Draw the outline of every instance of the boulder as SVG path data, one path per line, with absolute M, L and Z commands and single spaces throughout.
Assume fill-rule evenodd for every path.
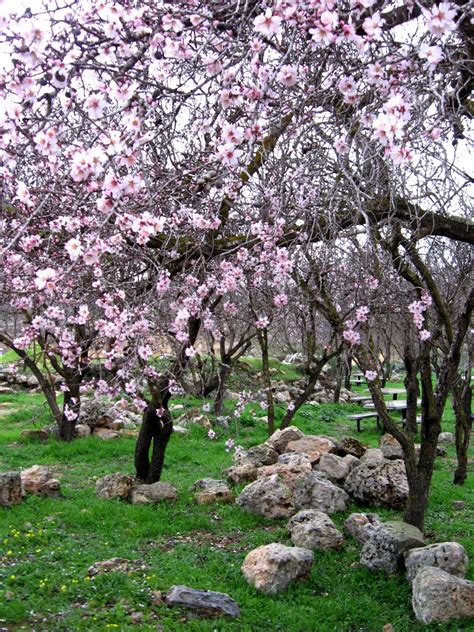
M 312 469 L 310 461 L 305 458 L 305 460 L 297 465 L 293 464 L 276 463 L 272 465 L 260 467 L 257 471 L 257 478 L 259 479 L 276 474 L 292 489 L 294 489 L 297 480 L 303 476 L 311 473 Z
M 412 604 L 417 620 L 425 624 L 436 622 L 446 623 L 458 619 L 474 618 L 474 582 L 463 579 L 450 574 L 440 568 L 430 567 L 422 567 L 415 576 L 412 586 Z
M 235 501 L 235 495 L 229 488 L 226 484 L 218 486 L 204 490 L 195 494 L 195 499 L 198 504 L 212 504 L 217 502 L 224 503 L 229 503 Z
M 344 524 L 346 531 L 356 540 L 360 543 L 364 543 L 368 541 L 374 532 L 375 528 L 379 526 L 381 523 L 377 514 L 369 513 L 352 513 L 346 520 Z
M 21 480 L 23 492 L 28 493 L 38 494 L 40 490 L 51 477 L 48 466 L 38 465 L 33 465 L 31 467 L 21 471 Z
M 295 546 L 315 550 L 337 549 L 341 547 L 343 543 L 343 536 L 326 513 L 310 509 L 300 511 L 292 517 L 288 523 L 287 528 L 290 532 L 292 540 Z
M 319 461 L 322 454 L 331 452 L 335 452 L 336 448 L 335 444 L 328 438 L 312 435 L 307 435 L 302 438 L 297 440 L 291 441 L 287 444 L 286 451 L 289 452 L 293 452 L 307 456 L 313 465 Z
M 159 481 L 152 484 L 144 484 L 133 488 L 131 492 L 131 504 L 155 504 L 165 500 L 177 500 L 178 496 L 176 488 L 171 483 Z
M 361 463 L 360 459 L 352 455 L 348 454 L 343 457 L 343 461 L 347 464 L 349 468 L 349 472 L 350 472 Z
M 40 494 L 53 498 L 59 497 L 60 493 L 60 482 L 58 479 L 50 478 L 43 484 L 39 490 Z
M 185 428 L 182 426 L 174 424 L 173 427 L 173 432 L 179 434 L 184 435 L 189 433 L 189 429 Z
M 26 441 L 45 441 L 49 438 L 49 434 L 46 430 L 42 429 L 32 429 L 28 430 L 23 430 L 20 434 L 20 439 Z
M 287 588 L 290 583 L 296 580 L 303 580 L 307 578 L 311 570 L 313 559 L 313 552 L 307 549 L 298 547 L 288 547 L 278 543 L 272 543 L 253 550 L 246 557 L 242 566 L 242 571 L 247 582 L 258 590 L 268 594 L 275 594 Z
M 349 503 L 349 496 L 344 490 L 336 486 L 330 481 L 320 472 L 312 472 L 312 473 L 297 480 L 294 491 L 294 502 L 297 509 L 315 509 L 330 514 L 341 511 L 345 511 Z
M 359 459 L 363 456 L 366 451 L 367 447 L 363 445 L 360 441 L 352 437 L 343 437 L 337 444 L 337 453 L 343 456 L 348 455 L 352 455 Z
M 438 444 L 445 445 L 454 445 L 455 442 L 455 438 L 453 433 L 449 432 L 443 432 L 439 434 L 438 439 Z
M 77 424 L 75 427 L 75 435 L 77 438 L 81 438 L 92 435 L 91 434 L 91 427 L 86 424 Z
M 389 574 L 395 574 L 404 569 L 404 555 L 409 549 L 417 547 L 424 546 L 423 534 L 414 526 L 404 522 L 396 522 L 394 521 L 381 524 L 375 528 L 371 536 L 365 543 L 362 549 L 360 559 L 361 564 L 374 571 L 382 570 Z
M 116 431 L 103 427 L 95 427 L 92 432 L 92 435 L 101 439 L 105 441 L 114 439 L 119 438 L 120 434 Z
M 391 434 L 385 434 L 380 438 L 379 447 L 384 458 L 389 459 L 403 459 L 403 453 L 402 448 L 399 442 Z
M 380 448 L 369 448 L 360 459 L 362 463 L 373 465 L 377 465 L 385 462 L 385 458 Z
M 20 503 L 22 499 L 22 489 L 21 476 L 19 472 L 4 472 L 0 474 L 0 506 L 9 506 Z
M 113 474 L 107 475 L 99 479 L 96 483 L 96 494 L 103 499 L 115 499 L 113 498 L 127 499 L 130 497 L 133 485 L 133 477 L 119 473 L 115 473 Z
M 300 439 L 304 437 L 304 433 L 300 430 L 294 426 L 290 426 L 282 430 L 276 430 L 270 437 L 267 441 L 268 446 L 269 445 L 280 454 L 285 452 L 288 442 Z
M 244 464 L 232 466 L 222 471 L 222 473 L 229 483 L 237 485 L 243 482 L 251 482 L 257 479 L 257 467 L 251 463 L 242 463 Z
M 317 466 L 317 469 L 327 476 L 331 480 L 337 482 L 345 480 L 350 472 L 350 462 L 345 461 L 343 457 L 332 454 L 323 454 Z
M 211 478 L 206 478 L 200 479 L 196 481 L 189 487 L 189 491 L 198 491 L 207 490 L 222 486 L 227 487 L 227 485 L 224 480 Z
M 245 458 L 245 462 L 250 462 L 258 468 L 267 465 L 271 465 L 277 462 L 278 457 L 278 453 L 269 445 L 265 444 L 261 444 L 248 449 Z
M 239 605 L 225 593 L 201 590 L 198 590 L 184 586 L 176 585 L 172 586 L 165 599 L 167 605 L 183 607 L 193 610 L 199 611 L 201 614 L 209 616 L 224 615 L 231 617 L 240 617 Z
M 292 453 L 284 453 L 279 456 L 277 462 L 278 463 L 295 467 L 301 467 L 306 468 L 306 466 L 312 467 L 311 462 L 308 457 L 302 454 Z
M 78 420 L 78 424 L 83 425 L 87 425 L 92 429 L 98 427 L 108 427 L 115 417 L 115 412 L 111 404 L 111 402 L 106 399 L 94 398 L 92 399 L 82 401 L 81 409 Z
M 344 488 L 356 501 L 368 506 L 381 506 L 396 509 L 404 509 L 408 495 L 408 485 L 404 463 L 400 460 L 389 461 L 384 459 L 380 462 L 367 461 L 362 463 L 353 469 L 345 480 Z
M 262 478 L 246 486 L 236 500 L 236 504 L 249 513 L 262 516 L 269 519 L 278 518 L 289 518 L 295 511 L 292 492 L 288 485 L 276 474 L 274 475 Z
M 440 568 L 450 574 L 463 578 L 468 568 L 469 560 L 465 550 L 463 546 L 456 542 L 445 542 L 432 544 L 421 548 L 413 548 L 405 554 L 406 577 L 409 582 L 413 581 L 419 569 L 426 566 L 435 567 Z

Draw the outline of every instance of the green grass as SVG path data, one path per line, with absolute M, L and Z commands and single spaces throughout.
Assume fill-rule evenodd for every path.
M 31 496 L 13 508 L 0 508 L 0 627 L 9 630 L 125 630 L 206 631 L 365 632 L 379 632 L 386 623 L 392 623 L 397 632 L 472 630 L 472 623 L 420 626 L 412 615 L 410 589 L 404 577 L 388 577 L 370 572 L 358 564 L 360 545 L 348 538 L 340 552 L 317 552 L 310 578 L 275 597 L 264 596 L 247 585 L 239 569 L 246 554 L 257 546 L 275 541 L 290 544 L 284 521 L 271 521 L 247 515 L 234 505 L 197 506 L 188 488 L 194 480 L 207 476 L 219 477 L 222 469 L 231 464 L 231 455 L 225 451 L 224 441 L 231 435 L 239 445 L 250 446 L 266 440 L 265 426 L 255 418 L 264 414 L 257 406 L 248 406 L 241 420 L 232 421 L 229 430 L 218 430 L 216 441 L 209 440 L 203 428 L 193 426 L 189 435 L 173 435 L 169 446 L 163 479 L 175 484 L 181 494 L 178 503 L 136 507 L 119 501 L 103 501 L 94 494 L 95 479 L 109 472 L 133 473 L 134 439 L 126 438 L 108 442 L 88 437 L 65 445 L 51 439 L 44 443 L 22 443 L 18 436 L 23 429 L 50 422 L 40 395 L 0 395 L 0 402 L 9 402 L 20 411 L 10 415 L 0 415 L 0 472 L 46 463 L 61 481 L 63 496 L 57 500 Z M 455 540 L 463 544 L 472 559 L 474 555 L 474 496 L 471 486 L 456 487 L 451 484 L 455 463 L 454 449 L 449 447 L 447 459 L 437 459 L 426 526 L 427 542 Z M 241 605 L 240 620 L 196 618 L 157 602 L 154 591 L 167 591 L 173 583 L 226 592 Z M 359 409 L 355 405 L 304 406 L 296 415 L 296 423 L 304 432 L 338 437 L 354 433 L 353 423 L 346 422 L 345 413 Z M 129 573 L 111 573 L 88 580 L 87 569 L 92 563 L 117 556 L 141 561 L 146 568 Z M 358 438 L 373 447 L 380 438 L 374 423 L 367 423 Z M 452 507 L 452 500 L 465 500 L 467 509 L 455 511 Z M 396 511 L 380 510 L 383 519 L 402 517 Z M 453 412 L 447 411 L 445 430 L 453 430 Z M 132 612 L 144 615 L 140 624 L 132 623 Z M 333 517 L 340 527 L 350 512 Z M 189 408 L 203 403 L 197 399 L 183 400 Z M 474 579 L 472 567 L 467 577 Z M 284 413 L 278 408 L 277 417 Z

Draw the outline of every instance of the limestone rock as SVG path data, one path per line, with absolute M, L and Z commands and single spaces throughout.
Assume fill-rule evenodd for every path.
M 375 528 L 373 533 L 363 546 L 360 559 L 361 564 L 374 571 L 382 570 L 389 574 L 394 574 L 403 570 L 404 564 L 404 556 L 405 552 L 412 548 L 424 546 L 423 534 L 414 526 L 403 522 L 394 522 L 396 521 L 381 524 Z
M 455 438 L 453 433 L 449 432 L 443 432 L 439 434 L 438 439 L 438 444 L 445 445 L 453 445 L 455 442 Z
M 218 479 L 208 478 L 204 478 L 196 481 L 190 486 L 189 491 L 196 491 L 207 490 L 218 487 L 223 486 L 227 486 L 224 480 Z
M 19 472 L 4 472 L 0 474 L 0 506 L 9 506 L 20 503 L 22 499 L 22 492 L 21 477 Z
M 299 478 L 296 482 L 294 493 L 294 498 L 295 506 L 299 509 L 315 509 L 330 514 L 341 511 L 345 511 L 349 503 L 349 496 L 344 490 L 336 486 L 321 473 L 317 472 L 314 472 L 304 477 Z
M 131 494 L 131 500 L 132 504 L 155 504 L 165 500 L 177 500 L 178 496 L 176 488 L 171 483 L 159 481 L 152 484 L 144 484 L 133 488 Z
M 114 419 L 114 413 L 110 400 L 99 398 L 95 398 L 82 401 L 81 410 L 79 415 L 78 424 L 83 425 L 88 425 L 91 429 L 99 427 L 107 428 Z
M 287 526 L 291 534 L 291 539 L 296 546 L 314 550 L 336 549 L 341 547 L 343 543 L 343 536 L 326 513 L 310 509 L 300 511 L 291 518 Z
M 400 460 L 376 462 L 371 461 L 367 462 L 363 462 L 353 470 L 346 479 L 344 485 L 345 490 L 357 501 L 365 505 L 371 506 L 376 505 L 396 509 L 404 509 L 408 495 L 408 485 L 404 463 Z
M 21 478 L 22 488 L 24 492 L 38 494 L 40 490 L 51 477 L 48 466 L 38 465 L 33 465 L 31 467 L 21 471 Z
M 284 453 L 279 456 L 277 463 L 279 463 L 293 467 L 299 467 L 306 468 L 308 465 L 311 469 L 311 462 L 308 457 L 302 454 L 292 453 Z
M 361 463 L 360 459 L 352 455 L 348 454 L 343 457 L 343 461 L 347 464 L 349 468 L 349 472 L 350 472 Z
M 399 442 L 392 435 L 388 434 L 384 434 L 380 440 L 379 447 L 381 451 L 384 458 L 389 459 L 403 459 L 403 453 L 402 448 Z
M 50 478 L 40 487 L 39 492 L 41 494 L 53 498 L 60 496 L 60 482 L 58 479 Z
M 412 588 L 413 592 L 412 604 L 417 620 L 425 624 L 429 624 L 433 622 L 440 622 L 444 623 L 457 619 L 474 618 L 474 582 L 454 576 L 439 568 L 429 567 L 423 567 L 418 572 L 413 581 Z
M 253 550 L 246 557 L 242 566 L 242 571 L 246 580 L 258 590 L 268 594 L 275 594 L 287 588 L 290 583 L 298 579 L 303 580 L 309 575 L 313 560 L 313 552 L 307 549 L 298 547 L 288 547 L 278 543 L 272 543 Z
M 179 434 L 184 435 L 189 433 L 189 429 L 185 428 L 182 426 L 174 424 L 173 427 L 173 432 Z
M 350 454 L 360 459 L 366 451 L 367 447 L 355 438 L 346 436 L 341 439 L 337 444 L 337 453 L 342 456 Z
M 311 473 L 312 469 L 310 461 L 305 458 L 305 460 L 296 465 L 297 464 L 292 464 L 276 463 L 272 465 L 260 467 L 257 471 L 257 475 L 258 479 L 276 474 L 292 489 L 294 489 L 297 480 L 303 476 Z
M 96 483 L 96 494 L 103 499 L 111 499 L 115 498 L 128 499 L 131 493 L 133 484 L 133 480 L 131 476 L 126 475 L 119 473 L 115 473 L 113 474 L 107 475 L 99 479 Z
M 304 433 L 300 430 L 294 426 L 290 426 L 282 430 L 276 430 L 267 441 L 268 446 L 269 445 L 280 454 L 285 452 L 288 442 L 300 439 L 304 437 Z
M 432 544 L 421 548 L 413 548 L 405 554 L 406 577 L 409 582 L 412 582 L 420 568 L 427 566 L 440 568 L 450 574 L 463 578 L 468 568 L 469 560 L 465 550 L 463 546 L 456 542 L 444 542 Z
M 202 614 L 210 616 L 223 615 L 234 617 L 240 617 L 240 612 L 238 604 L 225 593 L 193 589 L 183 586 L 176 585 L 172 586 L 165 599 L 167 605 L 184 607 L 201 612 Z
M 45 441 L 49 438 L 49 434 L 46 430 L 42 429 L 31 429 L 27 430 L 23 430 L 20 434 L 20 439 L 27 441 Z
M 356 540 L 360 543 L 364 543 L 368 541 L 373 534 L 375 530 L 381 523 L 377 514 L 369 513 L 352 513 L 346 520 L 344 524 L 346 531 Z
M 385 458 L 380 448 L 368 448 L 364 454 L 361 458 L 361 462 L 370 465 L 377 465 L 385 462 Z
M 249 449 L 246 454 L 245 461 L 253 464 L 257 467 L 261 467 L 267 465 L 271 465 L 277 462 L 278 457 L 278 453 L 269 445 L 264 444 L 260 444 Z
M 92 432 L 92 435 L 106 441 L 118 438 L 120 436 L 118 432 L 104 427 L 95 427 Z
M 92 435 L 91 434 L 91 428 L 86 424 L 77 424 L 75 427 L 75 435 L 77 438 L 81 438 Z
M 125 558 L 115 557 L 110 559 L 94 563 L 88 570 L 88 576 L 93 577 L 100 574 L 112 572 L 128 573 L 134 571 L 146 569 L 146 565 L 138 560 L 130 560 Z
M 260 479 L 246 486 L 236 500 L 237 505 L 249 513 L 262 516 L 269 519 L 278 518 L 289 518 L 295 511 L 292 493 L 288 485 L 284 483 L 278 475 L 274 475 Z
M 345 480 L 350 472 L 350 464 L 341 457 L 334 454 L 323 454 L 320 459 L 318 466 L 317 465 L 318 470 L 325 474 L 330 480 L 337 482 Z
M 330 440 L 323 437 L 312 435 L 307 435 L 302 438 L 297 440 L 291 441 L 287 444 L 286 451 L 289 452 L 293 452 L 305 455 L 309 458 L 312 464 L 318 463 L 322 454 L 331 452 L 335 452 L 336 448 L 335 444 Z
M 224 503 L 229 502 L 229 503 L 234 501 L 235 497 L 234 493 L 230 490 L 226 484 L 218 486 L 204 490 L 195 494 L 195 499 L 198 504 L 212 504 L 217 502 Z
M 232 466 L 222 471 L 222 473 L 229 483 L 234 484 L 239 484 L 243 482 L 251 482 L 257 479 L 257 467 L 250 463 L 242 463 L 244 464 Z

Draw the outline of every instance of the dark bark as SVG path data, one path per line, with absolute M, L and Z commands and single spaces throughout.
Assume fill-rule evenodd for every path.
M 164 463 L 166 449 L 173 430 L 172 420 L 169 411 L 165 409 L 158 415 L 157 410 L 154 405 L 149 405 L 145 410 L 143 416 L 143 420 L 137 440 L 135 451 L 135 465 L 137 477 L 149 483 L 153 483 L 160 480 Z M 149 453 L 152 444 L 152 451 L 151 460 Z
M 269 437 L 275 432 L 275 417 L 274 400 L 271 381 L 269 361 L 269 356 L 268 333 L 267 329 L 264 329 L 258 332 L 258 340 L 261 348 L 262 366 L 262 374 L 263 384 L 266 392 L 267 404 L 267 416 L 268 420 L 267 425 Z
M 472 400 L 471 373 L 471 363 L 468 368 L 455 384 L 453 387 L 453 404 L 456 420 L 455 435 L 456 443 L 457 465 L 453 480 L 454 484 L 461 485 L 465 483 L 467 477 L 468 459 L 468 453 L 473 417 L 471 412 Z
M 214 414 L 218 416 L 222 414 L 224 398 L 225 394 L 226 383 L 227 379 L 231 372 L 231 368 L 230 359 L 226 357 L 222 359 L 219 372 L 217 389 L 214 401 L 213 410 Z
M 407 343 L 404 350 L 404 363 L 406 371 L 406 375 L 404 382 L 407 394 L 407 404 L 406 427 L 408 433 L 415 437 L 418 431 L 416 418 L 417 416 L 417 403 L 419 395 L 419 388 L 417 376 L 418 370 L 418 364 L 416 359 L 411 351 L 411 344 Z

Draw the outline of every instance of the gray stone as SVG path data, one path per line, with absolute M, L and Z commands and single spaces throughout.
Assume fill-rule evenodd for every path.
M 22 492 L 21 477 L 19 472 L 4 472 L 0 474 L 0 506 L 9 506 L 20 503 L 22 499 Z
M 287 444 L 286 451 L 289 452 L 293 452 L 307 456 L 313 465 L 319 461 L 322 454 L 330 452 L 335 452 L 336 448 L 335 443 L 329 439 L 324 437 L 313 435 L 306 435 L 302 438 L 297 440 L 291 441 Z
M 403 570 L 404 566 L 404 555 L 409 549 L 417 547 L 424 546 L 423 534 L 414 526 L 404 522 L 388 522 L 376 527 L 370 538 L 367 540 L 362 549 L 360 559 L 361 564 L 374 571 L 382 570 L 389 574 L 395 574 Z
M 337 444 L 337 451 L 339 455 L 345 455 L 349 454 L 354 456 L 359 459 L 363 456 L 367 449 L 361 442 L 356 439 L 352 437 L 343 437 Z
M 242 571 L 247 582 L 258 590 L 268 594 L 275 594 L 287 588 L 290 583 L 296 580 L 302 580 L 307 578 L 310 572 L 314 556 L 312 551 L 298 547 L 288 547 L 278 543 L 272 543 L 253 550 L 246 557 L 242 566 Z
M 311 469 L 311 462 L 308 457 L 302 454 L 292 453 L 284 453 L 279 456 L 277 462 L 282 464 L 287 465 L 294 467 L 305 467 L 309 465 Z
M 207 490 L 222 486 L 227 487 L 226 481 L 219 479 L 208 478 L 204 478 L 196 481 L 190 486 L 189 491 L 198 491 Z
M 341 457 L 334 454 L 323 454 L 320 459 L 317 468 L 327 476 L 331 480 L 337 482 L 345 480 L 350 472 L 350 464 Z
M 115 499 L 113 498 L 127 499 L 130 497 L 133 484 L 133 480 L 131 476 L 126 475 L 119 473 L 115 473 L 113 474 L 107 475 L 99 479 L 96 483 L 96 494 L 103 499 Z
M 48 432 L 43 429 L 31 429 L 29 430 L 23 430 L 20 434 L 20 439 L 27 441 L 41 441 L 39 442 L 46 441 L 49 437 Z
M 244 461 L 254 464 L 257 468 L 258 467 L 275 464 L 278 458 L 278 453 L 270 445 L 263 444 L 252 447 L 248 450 Z
M 31 467 L 21 471 L 21 480 L 23 493 L 43 494 L 53 496 L 55 496 L 59 490 L 59 481 L 51 477 L 49 469 L 47 466 L 39 465 L 33 465 Z
M 464 577 L 468 567 L 469 559 L 463 546 L 456 542 L 445 542 L 432 544 L 421 548 L 414 548 L 408 551 L 405 555 L 406 578 L 410 582 L 412 582 L 420 568 L 427 566 L 440 568 L 454 576 Z
M 269 519 L 278 518 L 289 518 L 295 511 L 295 509 L 292 492 L 288 485 L 284 483 L 278 475 L 274 475 L 260 479 L 246 486 L 236 500 L 237 505 L 249 513 L 262 516 Z
M 392 435 L 388 434 L 384 434 L 380 440 L 379 446 L 381 451 L 384 458 L 389 459 L 403 459 L 403 453 L 402 448 L 399 442 Z
M 414 578 L 412 586 L 412 604 L 417 620 L 425 624 L 436 622 L 446 623 L 458 619 L 467 619 L 474 618 L 474 582 L 454 576 L 439 568 L 429 567 L 422 567 Z
M 455 442 L 455 438 L 453 433 L 449 432 L 443 432 L 439 434 L 438 439 L 438 444 L 445 445 L 454 445 Z
M 276 463 L 272 465 L 260 467 L 257 471 L 257 475 L 258 479 L 276 474 L 293 490 L 298 479 L 311 473 L 312 469 L 310 461 L 305 457 L 298 455 L 300 458 L 298 463 Z
M 408 496 L 408 485 L 404 463 L 400 460 L 387 460 L 383 459 L 382 462 L 373 461 L 363 462 L 352 470 L 346 479 L 344 485 L 345 490 L 357 501 L 364 505 L 371 506 L 381 506 L 396 509 L 404 509 Z
M 204 490 L 195 494 L 195 499 L 198 504 L 208 504 L 232 502 L 235 500 L 235 495 L 229 488 L 226 484 L 221 485 L 213 487 Z
M 297 480 L 294 491 L 294 501 L 297 509 L 315 509 L 330 514 L 341 511 L 345 511 L 349 503 L 349 496 L 344 490 L 336 486 L 330 481 L 320 472 L 312 472 L 312 473 Z
M 172 586 L 165 599 L 167 605 L 183 607 L 198 611 L 205 615 L 209 615 L 213 616 L 221 614 L 231 617 L 240 617 L 240 612 L 238 604 L 225 593 L 201 590 L 198 590 L 184 586 L 176 585 Z
M 268 445 L 269 445 L 280 454 L 285 452 L 288 442 L 300 439 L 304 437 L 304 433 L 300 430 L 294 426 L 290 426 L 282 430 L 276 430 L 270 437 L 267 441 Z
M 257 467 L 251 463 L 242 463 L 244 464 L 232 466 L 222 471 L 222 473 L 229 483 L 234 484 L 239 484 L 243 482 L 251 482 L 257 479 Z
M 296 546 L 316 550 L 337 549 L 341 547 L 343 543 L 343 536 L 326 513 L 310 509 L 300 511 L 292 517 L 288 523 L 287 528 L 290 532 L 292 541 Z
M 132 504 L 155 504 L 163 501 L 164 500 L 177 500 L 178 496 L 176 488 L 171 483 L 159 481 L 152 484 L 146 484 L 140 485 L 132 489 L 131 496 L 131 500 Z
M 92 435 L 91 434 L 91 427 L 86 424 L 77 424 L 75 427 L 75 435 L 77 438 L 81 438 Z
M 189 429 L 187 429 L 182 426 L 174 424 L 173 427 L 173 431 L 174 433 L 184 435 L 189 433 Z
M 352 455 L 348 454 L 343 457 L 343 461 L 347 464 L 349 468 L 349 472 L 350 472 L 361 463 L 360 459 Z
M 368 541 L 373 534 L 376 527 L 378 527 L 381 523 L 377 514 L 369 513 L 352 513 L 346 520 L 344 524 L 346 531 L 356 540 L 360 543 L 364 543 Z
M 103 427 L 94 427 L 92 432 L 92 436 L 97 437 L 105 441 L 111 440 L 119 438 L 120 434 L 116 431 Z
M 381 449 L 379 448 L 369 448 L 360 459 L 362 463 L 369 465 L 376 465 L 384 463 L 386 460 Z

